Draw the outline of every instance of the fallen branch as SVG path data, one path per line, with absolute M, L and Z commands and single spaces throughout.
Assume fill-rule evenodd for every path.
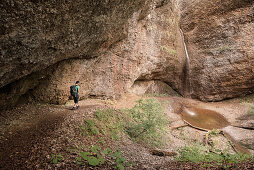
M 175 126 L 177 127 L 172 127 L 171 130 L 173 130 L 184 127 L 189 126 L 188 124 L 183 124 L 185 125 Z
M 152 155 L 161 156 L 175 156 L 178 154 L 176 152 L 172 152 L 164 151 L 154 149 L 150 151 Z

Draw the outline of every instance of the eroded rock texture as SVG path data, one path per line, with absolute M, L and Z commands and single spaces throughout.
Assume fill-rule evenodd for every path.
M 227 0 L 229 1 L 215 0 L 211 1 L 207 0 L 181 0 L 181 19 L 180 24 L 185 34 L 191 61 L 191 88 L 192 97 L 198 98 L 202 100 L 212 100 L 210 101 L 220 100 L 254 92 L 254 7 L 254 0 Z
M 66 1 L 55 0 L 51 1 L 33 0 L 2 0 L 0 4 L 0 87 L 0 107 L 6 106 L 21 102 L 28 97 L 45 102 L 62 104 L 68 100 L 70 86 L 78 79 L 81 83 L 81 98 L 89 97 L 119 98 L 122 94 L 131 90 L 135 82 L 139 82 L 140 87 L 144 85 L 149 81 L 159 81 L 166 89 L 165 83 L 169 85 L 183 95 L 190 93 L 192 97 L 210 101 L 220 100 L 254 92 L 254 0 L 231 0 L 227 1 L 217 0 L 212 1 L 206 0 L 102 0 L 96 1 L 92 0 Z M 186 57 L 182 39 L 179 28 L 183 30 L 190 57 L 190 70 L 186 72 Z M 186 73 L 190 73 L 190 83 L 186 79 Z M 190 89 L 186 88 L 186 83 L 190 84 Z
M 178 22 L 176 9 L 174 3 L 168 0 L 157 0 L 123 1 L 119 0 L 111 1 L 78 1 L 74 3 L 67 1 L 63 3 L 56 1 L 48 2 L 42 1 L 22 2 L 6 1 L 1 4 L 3 23 L 1 39 L 1 86 L 14 82 L 6 86 L 1 89 L 2 101 L 3 104 L 14 103 L 24 99 L 19 96 L 29 95 L 38 100 L 51 103 L 63 103 L 67 101 L 69 94 L 69 87 L 77 80 L 81 80 L 81 97 L 93 96 L 111 98 L 118 98 L 132 86 L 135 80 L 147 80 L 160 79 L 172 84 L 176 88 L 181 88 L 181 80 L 180 76 L 184 59 L 176 53 L 178 46 L 181 42 L 177 41 L 175 34 L 178 34 Z M 10 20 L 10 22 L 3 22 L 6 20 Z M 27 75 L 27 77 L 19 79 Z M 30 76 L 29 74 L 35 72 Z
M 44 81 L 37 87 L 35 89 L 33 93 L 36 98 L 42 101 L 53 103 L 64 103 L 68 97 L 69 93 L 69 86 L 77 80 L 81 80 L 81 97 L 93 96 L 95 97 L 112 98 L 117 99 L 124 93 L 128 91 L 136 80 L 152 80 L 156 79 L 163 80 L 174 83 L 175 87 L 180 87 L 181 85 L 179 78 L 172 78 L 175 76 L 180 77 L 182 67 L 182 57 L 176 54 L 177 42 L 175 35 L 178 31 L 177 22 L 175 18 L 172 4 L 167 2 L 167 3 L 159 5 L 155 3 L 150 10 L 149 14 L 140 20 L 140 15 L 142 15 L 142 11 L 136 11 L 128 21 L 128 28 L 127 37 L 118 42 L 111 45 L 106 52 L 102 53 L 100 56 L 88 60 L 80 59 L 75 59 L 61 62 L 57 65 L 49 78 Z
M 0 50 L 1 54 L 0 61 L 0 88 L 31 73 L 45 68 L 62 60 L 70 58 L 90 58 L 98 55 L 114 42 L 118 41 L 126 37 L 128 28 L 128 19 L 132 17 L 133 12 L 143 10 L 143 16 L 153 3 L 153 0 L 130 0 L 126 1 L 122 0 L 80 0 L 76 1 L 68 0 L 63 1 L 59 0 L 46 1 L 42 0 L 1 0 L 0 7 Z

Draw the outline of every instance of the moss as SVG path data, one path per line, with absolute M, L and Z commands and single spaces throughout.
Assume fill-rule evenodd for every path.
M 171 49 L 171 48 L 166 46 L 162 46 L 161 49 L 170 55 L 176 55 L 177 53 L 175 49 Z

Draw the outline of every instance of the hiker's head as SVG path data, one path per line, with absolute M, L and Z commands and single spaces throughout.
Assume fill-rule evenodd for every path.
M 78 82 L 77 80 L 75 84 L 79 84 L 79 80 Z

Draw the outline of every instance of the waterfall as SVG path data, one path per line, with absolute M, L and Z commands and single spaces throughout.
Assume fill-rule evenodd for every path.
M 181 28 L 180 29 L 181 35 L 183 42 L 185 52 L 186 56 L 187 63 L 189 66 L 190 61 L 188 52 L 187 47 L 185 41 L 184 35 Z
M 190 94 L 191 94 L 190 89 L 190 60 L 187 47 L 185 41 L 184 35 L 182 30 L 180 27 L 180 31 L 183 43 L 185 54 L 186 58 L 185 63 L 183 70 L 183 83 L 184 97 L 191 97 Z

